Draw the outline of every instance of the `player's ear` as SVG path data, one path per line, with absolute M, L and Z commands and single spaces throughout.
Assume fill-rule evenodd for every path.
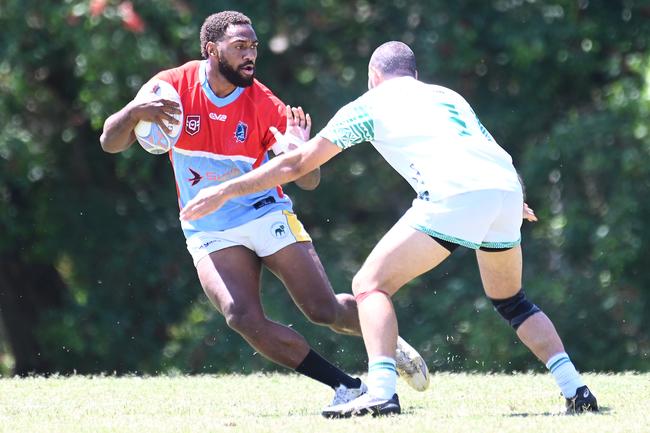
M 371 89 L 377 86 L 381 81 L 381 75 L 379 71 L 373 67 L 369 65 L 368 76 L 368 88 Z
M 217 45 L 214 42 L 210 41 L 206 43 L 206 51 L 209 57 L 216 56 L 218 55 Z

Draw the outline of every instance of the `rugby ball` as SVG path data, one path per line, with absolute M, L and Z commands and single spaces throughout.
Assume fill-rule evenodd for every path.
M 165 99 L 174 101 L 178 103 L 182 112 L 172 116 L 180 122 L 173 125 L 169 125 L 164 121 L 167 125 L 172 127 L 171 134 L 160 128 L 158 124 L 146 121 L 139 121 L 134 130 L 135 136 L 140 145 L 148 152 L 154 154 L 162 154 L 168 152 L 177 141 L 182 131 L 183 117 L 183 110 L 179 94 L 173 86 L 164 80 L 155 79 L 150 81 L 143 86 L 136 96 L 135 100 L 148 101 L 159 99 Z

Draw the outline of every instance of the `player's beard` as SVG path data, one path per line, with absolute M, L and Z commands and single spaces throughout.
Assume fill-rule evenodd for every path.
M 250 77 L 244 76 L 240 73 L 238 69 L 245 66 L 250 65 L 255 65 L 251 62 L 242 64 L 236 69 L 234 68 L 223 59 L 223 56 L 219 56 L 218 63 L 219 72 L 226 78 L 229 82 L 238 87 L 247 87 L 252 85 L 255 77 L 254 72 Z

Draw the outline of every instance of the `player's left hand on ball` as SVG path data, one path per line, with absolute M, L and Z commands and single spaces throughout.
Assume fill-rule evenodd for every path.
M 180 219 L 186 221 L 196 220 L 205 216 L 219 209 L 228 199 L 220 185 L 216 185 L 216 186 L 205 188 L 199 191 L 197 195 L 184 206 L 180 213 Z
M 538 220 L 533 210 L 529 207 L 527 203 L 523 203 L 523 219 L 524 219 L 531 222 L 537 222 Z

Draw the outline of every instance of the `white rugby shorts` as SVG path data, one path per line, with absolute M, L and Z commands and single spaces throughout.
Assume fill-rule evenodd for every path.
M 412 206 L 400 220 L 415 229 L 437 238 L 473 249 L 484 248 L 511 248 L 520 244 L 521 240 L 520 230 L 522 223 L 523 197 L 521 191 L 483 190 L 478 190 L 448 197 L 438 201 L 427 201 L 419 199 L 415 199 Z
M 236 227 L 221 231 L 199 232 L 189 237 L 186 241 L 187 247 L 193 259 L 195 265 L 203 258 L 216 251 L 233 246 L 241 245 L 255 252 L 260 258 L 271 255 L 288 245 L 298 242 L 312 241 L 310 237 L 294 213 L 284 210 L 269 213 L 261 217 Z

